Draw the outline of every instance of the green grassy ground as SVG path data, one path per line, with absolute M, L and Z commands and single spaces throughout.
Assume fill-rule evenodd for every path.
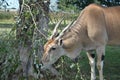
M 10 32 L 10 31 L 13 26 L 15 22 L 13 19 L 9 19 L 11 20 L 0 20 L 0 34 L 4 33 L 8 32 L 6 33 Z
M 119 46 L 115 47 L 111 46 L 107 46 L 106 48 L 106 52 L 104 64 L 104 76 L 105 80 L 120 80 L 120 47 Z M 81 67 L 82 72 L 83 70 L 83 74 L 87 75 L 89 79 L 90 77 L 90 69 L 89 62 L 86 55 L 83 53 L 82 52 L 82 56 L 86 57 L 84 59 L 80 61 Z M 99 80 L 98 77 L 99 79 L 98 75 L 98 71 L 96 71 L 97 75 L 97 80 Z
M 112 47 L 108 46 L 106 51 L 106 55 L 105 64 L 104 70 L 105 74 L 104 72 L 105 75 L 105 78 L 108 80 L 120 80 L 120 46 L 118 47 Z

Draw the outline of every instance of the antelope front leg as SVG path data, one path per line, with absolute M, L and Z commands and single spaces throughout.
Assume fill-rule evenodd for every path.
M 103 77 L 103 65 L 105 53 L 105 47 L 100 47 L 96 49 L 97 57 L 97 67 L 99 71 L 99 79 L 101 80 L 105 79 Z
M 91 80 L 95 80 L 96 79 L 95 70 L 95 55 L 93 51 L 94 50 L 91 50 L 87 52 L 88 60 L 89 58 L 89 63 L 91 67 Z

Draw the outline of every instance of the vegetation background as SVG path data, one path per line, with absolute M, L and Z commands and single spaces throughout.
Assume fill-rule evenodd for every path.
M 6 0 L 0 0 L 0 6 L 2 11 L 0 11 L 0 80 L 26 80 L 24 79 L 33 80 L 89 80 L 90 78 L 90 68 L 88 60 L 84 51 L 79 55 L 83 56 L 79 58 L 78 62 L 74 62 L 67 57 L 65 56 L 61 57 L 53 66 L 59 71 L 61 75 L 60 78 L 50 75 L 52 74 L 48 71 L 43 72 L 39 69 L 41 69 L 41 64 L 40 62 L 43 50 L 43 46 L 46 41 L 46 38 L 49 37 L 56 23 L 63 17 L 66 17 L 60 26 L 60 32 L 63 27 L 64 27 L 71 21 L 75 19 L 78 17 L 81 10 L 88 5 L 92 3 L 96 3 L 106 7 L 120 5 L 120 1 L 118 0 L 57 0 L 56 5 L 57 3 L 57 9 L 52 10 L 51 11 L 49 7 L 50 5 L 50 0 L 19 0 L 19 11 L 16 12 L 10 11 L 6 9 L 9 5 Z M 114 47 L 108 46 L 107 47 L 105 60 L 104 73 L 105 80 L 120 80 L 120 50 L 119 46 Z M 96 70 L 97 76 L 97 80 L 98 78 L 98 72 Z M 56 6 L 52 6 L 52 8 L 54 7 Z M 4 7 L 6 8 L 1 8 Z

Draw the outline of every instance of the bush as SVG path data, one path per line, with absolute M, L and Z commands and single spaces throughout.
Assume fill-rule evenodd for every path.
M 19 64 L 19 59 L 18 54 L 15 47 L 15 39 L 13 35 L 14 34 L 5 33 L 5 31 L 3 35 L 2 33 L 0 36 L 0 80 L 9 80 L 10 78 L 14 73 Z

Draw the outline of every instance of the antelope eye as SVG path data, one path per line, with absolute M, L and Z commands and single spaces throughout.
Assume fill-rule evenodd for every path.
M 54 47 L 52 47 L 51 50 L 56 50 L 56 48 Z

